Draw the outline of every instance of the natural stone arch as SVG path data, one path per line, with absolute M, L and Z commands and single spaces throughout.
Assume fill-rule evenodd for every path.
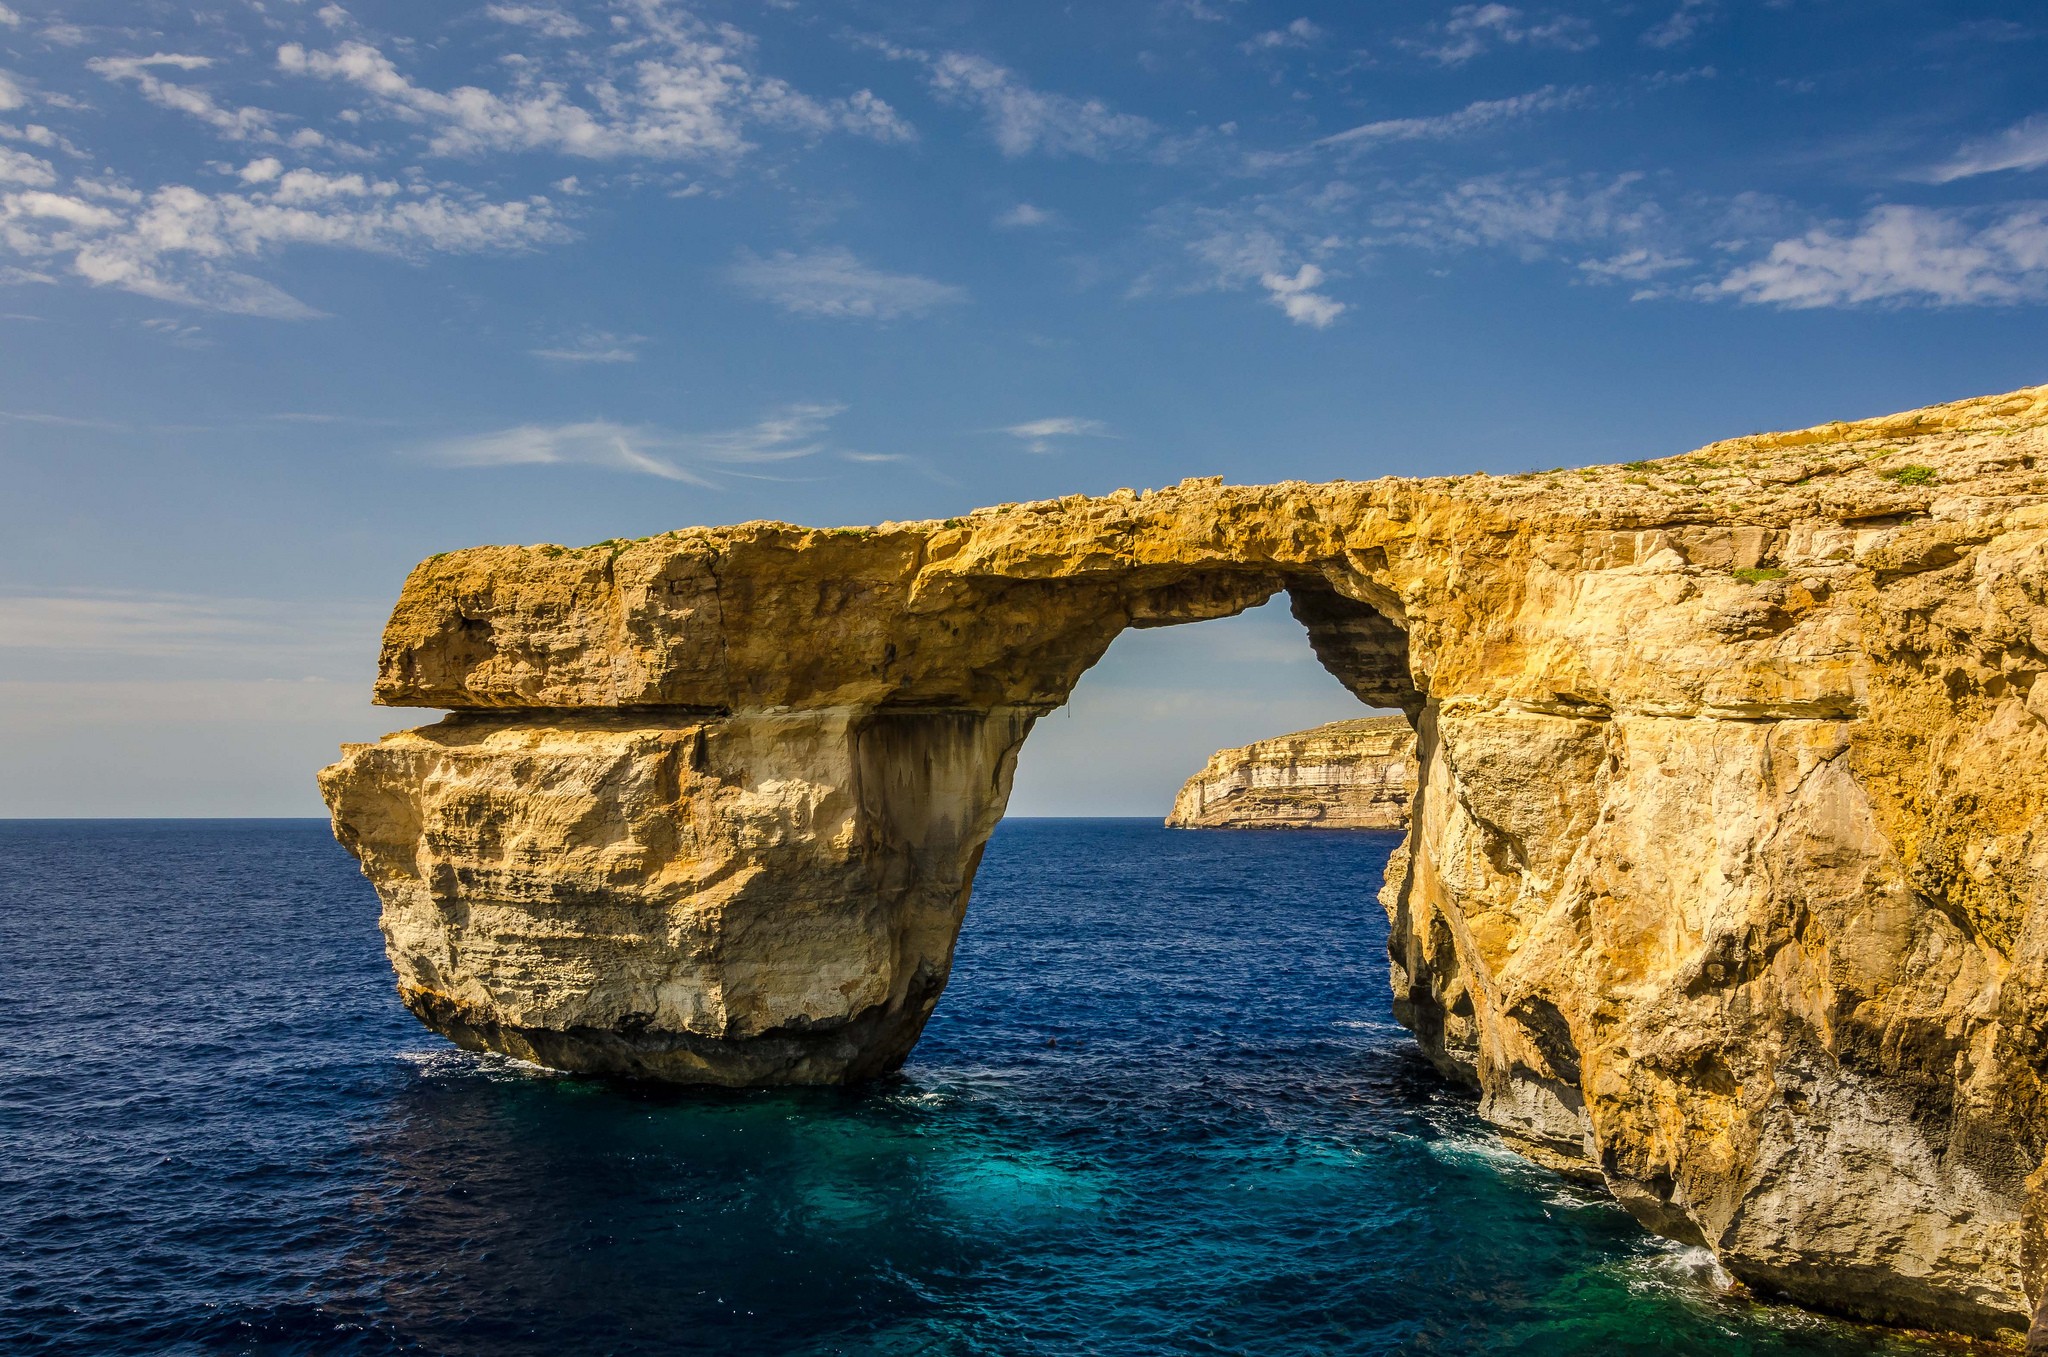
M 893 1071 L 908 1055 L 944 987 L 981 853 L 1007 803 L 1017 756 L 1037 717 L 1057 707 L 1121 632 L 1233 616 L 1286 590 L 1318 656 L 1362 700 L 1420 712 L 1423 699 L 1407 681 L 1405 632 L 1370 604 L 1338 594 L 1318 573 L 1195 566 L 1077 579 L 978 584 L 968 615 L 985 638 L 994 615 L 1003 644 L 973 650 L 971 665 L 940 649 L 963 640 L 953 621 L 905 626 L 907 590 L 884 594 L 857 570 L 773 592 L 766 604 L 827 615 L 850 605 L 905 612 L 861 621 L 862 635 L 911 634 L 822 676 L 841 690 L 893 685 L 883 700 L 735 710 L 703 703 L 470 711 L 357 751 L 326 778 L 345 842 L 362 857 L 386 898 L 385 929 L 404 1002 L 428 1025 L 461 1043 L 585 1072 L 734 1085 L 850 1082 Z M 580 646 L 510 645 L 507 636 L 540 623 L 568 636 L 606 627 L 574 608 L 621 609 L 634 596 L 668 600 L 699 565 L 689 549 L 646 566 L 648 584 L 620 586 L 623 553 L 540 555 L 584 567 L 561 592 L 571 608 L 541 615 L 502 598 L 495 579 L 525 580 L 523 568 L 465 588 L 411 582 L 400 615 L 436 607 L 422 642 L 386 646 L 385 683 L 443 673 L 492 694 L 509 656 L 544 656 L 516 680 L 545 694 L 552 685 L 616 683 Z M 797 561 L 826 535 L 776 529 L 772 550 Z M 393 788 L 417 788 L 401 817 L 382 814 Z
M 1864 422 L 1739 440 L 1662 462 L 1517 478 L 1226 487 L 1214 482 L 981 511 L 964 519 L 823 532 L 758 523 L 585 548 L 480 548 L 426 561 L 410 576 L 384 639 L 379 700 L 455 710 L 445 722 L 350 750 L 322 779 L 339 833 L 379 888 L 389 949 L 409 1006 L 456 1039 L 564 1065 L 715 1082 L 823 1081 L 876 1074 L 906 1050 L 943 980 L 960 908 L 1023 738 L 1123 629 L 1228 615 L 1286 588 L 1324 663 L 1372 705 L 1401 706 L 1418 728 L 1419 801 L 1388 891 L 1395 1010 L 1444 1072 L 1479 1085 L 1484 1114 L 1525 1153 L 1602 1181 L 1650 1229 L 1709 1246 L 1736 1277 L 1831 1309 L 1983 1333 L 2023 1320 L 2048 1268 L 2048 1211 L 2025 1184 L 2048 1142 L 2048 618 L 2048 389 Z

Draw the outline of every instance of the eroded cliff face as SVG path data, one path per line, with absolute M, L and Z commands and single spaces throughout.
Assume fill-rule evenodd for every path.
M 1165 824 L 1177 828 L 1283 828 L 1388 829 L 1406 827 L 1416 785 L 1415 731 L 1403 715 L 1346 720 L 1219 751 L 1180 790 Z
M 383 900 L 382 925 L 403 1001 L 425 1024 L 472 1048 L 493 1049 L 559 1068 L 702 1084 L 841 1083 L 889 1072 L 912 1047 L 943 986 L 979 852 L 1003 804 L 1029 713 L 886 713 L 836 709 L 695 719 L 676 713 L 465 713 L 352 750 L 322 780 L 341 840 L 361 861 Z
M 2048 685 L 2048 388 L 1857 423 L 1734 440 L 1664 461 L 1527 476 L 1227 487 L 1216 482 L 982 510 L 963 519 L 822 532 L 762 522 L 586 548 L 484 548 L 433 558 L 413 571 L 385 636 L 378 699 L 457 712 L 441 724 L 351 749 L 321 779 L 340 832 L 380 890 L 393 962 L 412 1010 L 453 1038 L 569 1067 L 743 1083 L 856 1079 L 900 1062 L 942 985 L 969 884 L 1023 736 L 1123 629 L 1229 615 L 1285 589 L 1322 662 L 1369 705 L 1400 708 L 1416 728 L 1419 787 L 1411 830 L 1385 885 L 1397 1012 L 1444 1072 L 1477 1085 L 1486 1115 L 1529 1154 L 1604 1182 L 1652 1230 L 1709 1246 L 1737 1278 L 1812 1304 L 1865 1316 L 1983 1333 L 2024 1326 L 2048 1265 L 2048 1208 L 2026 1185 L 2048 1146 L 2048 908 Z

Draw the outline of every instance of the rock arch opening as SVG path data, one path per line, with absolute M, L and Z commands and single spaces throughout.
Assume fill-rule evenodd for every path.
M 1161 818 L 1211 755 L 1295 731 L 1390 713 L 1405 731 L 1405 716 L 1370 706 L 1320 662 L 1285 590 L 1235 615 L 1190 624 L 1125 629 L 1077 682 L 1067 701 L 1038 720 L 1022 748 L 1006 816 Z
M 1010 802 L 1018 760 L 1036 724 L 1069 700 L 1082 677 L 1126 630 L 1148 630 L 1233 618 L 1284 594 L 1316 660 L 1362 705 L 1397 708 L 1415 719 L 1425 702 L 1408 677 L 1406 632 L 1370 602 L 1345 596 L 1317 575 L 1212 570 L 1090 585 L 1084 625 L 1059 632 L 1070 644 L 1067 666 L 1055 671 L 1040 700 L 981 712 L 884 705 L 855 720 L 853 770 L 865 848 L 875 861 L 890 864 L 883 879 L 892 917 L 875 925 L 894 933 L 887 1022 L 875 1028 L 877 1046 L 858 1057 L 863 1074 L 893 1069 L 907 1057 L 944 988 L 983 849 Z M 797 1081 L 837 1080 L 848 1076 L 813 1063 L 792 1070 Z

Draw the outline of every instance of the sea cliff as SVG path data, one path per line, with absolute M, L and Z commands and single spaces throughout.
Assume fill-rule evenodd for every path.
M 1603 1183 L 1650 1230 L 1704 1246 L 1756 1289 L 1875 1319 L 1990 1334 L 2025 1326 L 2048 1272 L 2048 907 L 2048 387 L 1878 418 L 1729 440 L 1677 457 L 1541 474 L 1234 487 L 1212 480 L 980 510 L 963 518 L 822 531 L 762 522 L 583 547 L 481 547 L 429 559 L 409 576 L 385 634 L 375 695 L 385 704 L 453 709 L 440 722 L 348 750 L 321 778 L 338 834 L 376 885 L 400 994 L 422 1021 L 458 1040 L 574 1069 L 727 1084 L 851 1081 L 900 1064 L 944 987 L 980 852 L 1006 801 L 1018 745 L 1122 630 L 1228 616 L 1285 591 L 1320 661 L 1369 706 L 1400 709 L 1415 729 L 1419 781 L 1409 833 L 1384 883 L 1396 1012 L 1443 1074 L 1476 1087 L 1484 1115 L 1524 1152 Z
M 1165 824 L 1177 828 L 1278 828 L 1389 829 L 1405 827 L 1416 784 L 1415 731 L 1405 716 L 1393 715 L 1340 721 L 1219 751 L 1180 790 Z

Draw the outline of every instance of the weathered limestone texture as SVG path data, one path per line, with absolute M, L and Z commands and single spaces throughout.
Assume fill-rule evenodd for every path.
M 1416 785 L 1415 733 L 1407 718 L 1396 715 L 1340 721 L 1218 752 L 1181 789 L 1165 824 L 1178 828 L 1285 828 L 1384 829 L 1405 828 Z
M 1485 1115 L 1532 1156 L 1601 1179 L 1651 1230 L 1708 1246 L 1737 1278 L 1808 1303 L 1873 1318 L 1986 1333 L 2023 1327 L 2048 1278 L 2048 1201 L 2026 1184 L 2048 1148 L 2048 907 L 2048 387 L 1851 424 L 1736 439 L 1658 462 L 1518 476 L 1227 487 L 1216 481 L 983 510 L 959 519 L 823 532 L 761 522 L 588 547 L 475 548 L 427 560 L 410 575 L 386 633 L 376 695 L 387 704 L 454 709 L 442 723 L 350 749 L 321 779 L 340 834 L 377 886 L 402 995 L 423 1021 L 454 1038 L 568 1067 L 724 1083 L 853 1080 L 897 1065 L 941 989 L 978 855 L 1004 803 L 1018 743 L 1123 629 L 1226 616 L 1286 590 L 1322 662 L 1369 705 L 1401 709 L 1416 729 L 1419 784 L 1410 831 L 1385 885 L 1397 1012 L 1443 1072 L 1478 1086 Z

